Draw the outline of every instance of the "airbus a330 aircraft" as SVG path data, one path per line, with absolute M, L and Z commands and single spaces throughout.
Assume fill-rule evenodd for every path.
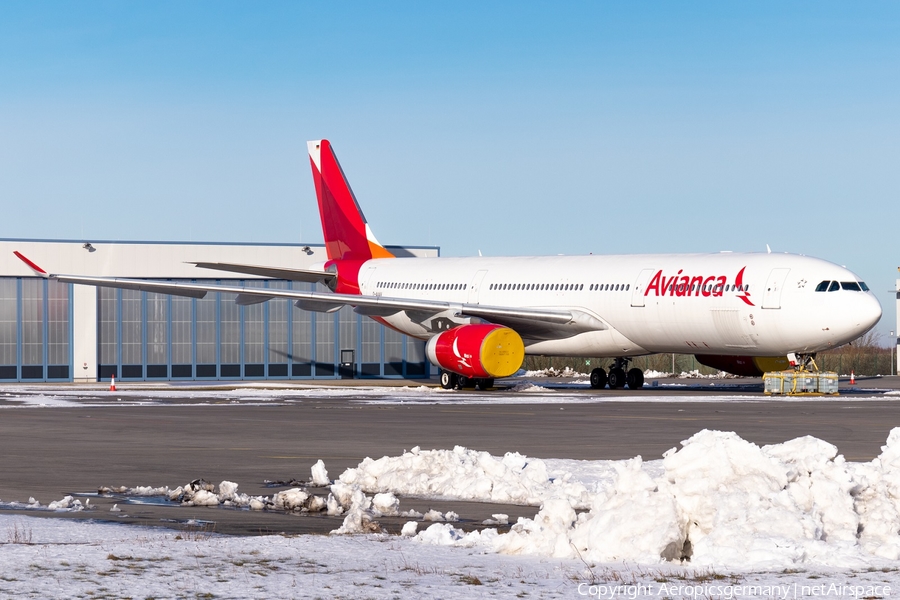
M 595 368 L 590 375 L 593 388 L 641 388 L 645 377 L 638 368 L 627 369 L 632 357 L 654 353 L 694 353 L 701 363 L 739 374 L 754 375 L 788 366 L 787 355 L 799 355 L 801 361 L 821 351 L 848 343 L 871 329 L 881 317 L 881 304 L 853 272 L 824 260 L 793 254 L 749 253 L 436 258 L 396 258 L 375 239 L 327 139 L 308 143 L 328 261 L 313 270 L 220 263 L 196 263 L 198 267 L 283 279 L 325 283 L 334 293 L 238 287 L 49 274 L 16 251 L 16 255 L 39 275 L 71 283 L 149 291 L 200 298 L 210 291 L 237 293 L 237 304 L 255 304 L 274 298 L 290 298 L 305 310 L 331 312 L 345 305 L 403 333 L 425 340 L 428 359 L 441 369 L 442 387 L 492 387 L 494 378 L 510 376 L 521 367 L 525 354 L 610 358 L 609 370 Z

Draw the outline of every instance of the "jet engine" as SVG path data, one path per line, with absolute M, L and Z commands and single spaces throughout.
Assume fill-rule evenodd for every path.
M 513 375 L 521 366 L 524 359 L 524 344 L 518 333 L 507 327 L 491 324 L 462 325 L 441 333 L 428 340 L 426 347 L 426 355 L 433 364 L 447 371 L 469 378 L 488 379 Z

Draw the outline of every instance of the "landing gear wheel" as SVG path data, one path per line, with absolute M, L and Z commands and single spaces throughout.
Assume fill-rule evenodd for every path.
M 590 378 L 590 384 L 592 389 L 602 389 L 606 387 L 608 378 L 606 371 L 602 368 L 596 368 L 591 371 Z
M 458 376 L 454 373 L 447 371 L 442 370 L 440 373 L 440 384 L 443 389 L 453 389 L 457 386 L 457 382 Z
M 610 389 L 621 389 L 626 383 L 626 375 L 623 369 L 618 367 L 610 369 L 608 377 L 608 382 Z
M 494 378 L 482 378 L 475 380 L 476 388 L 479 390 L 484 391 L 488 390 L 494 386 Z
M 472 387 L 472 379 L 468 377 L 461 375 L 457 375 L 457 389 L 461 390 L 468 387 Z
M 641 369 L 637 368 L 632 368 L 627 372 L 626 377 L 626 382 L 629 389 L 639 389 L 643 387 L 644 383 L 644 375 Z

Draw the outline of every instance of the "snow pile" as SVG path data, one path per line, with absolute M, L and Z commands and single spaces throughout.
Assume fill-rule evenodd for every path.
M 546 392 L 554 392 L 555 390 L 541 386 L 536 385 L 529 382 L 520 382 L 507 389 L 507 391 L 514 392 L 524 392 L 528 393 L 539 392 L 541 393 Z
M 322 487 L 327 486 L 331 483 L 328 477 L 328 473 L 322 460 L 320 459 L 311 469 L 311 482 L 313 485 Z
M 668 372 L 662 372 L 650 369 L 644 371 L 644 375 L 645 379 L 653 379 L 668 378 L 672 377 L 672 373 Z
M 524 371 L 524 376 L 529 377 L 540 377 L 544 378 L 549 377 L 578 378 L 588 378 L 587 374 L 579 372 L 567 366 L 562 369 L 550 368 L 535 370 Z
M 396 496 L 390 493 L 379 493 L 374 496 L 372 500 L 372 506 L 375 511 L 381 515 L 388 516 L 395 516 L 399 514 L 399 501 Z
M 708 375 L 703 374 L 697 369 L 680 373 L 677 377 L 680 379 L 726 379 L 737 378 L 738 376 L 727 373 L 723 371 L 718 371 L 717 373 Z
M 89 500 L 87 501 L 88 505 L 83 505 L 81 501 L 70 495 L 68 495 L 60 500 L 51 502 L 47 507 L 49 510 L 58 511 L 80 511 L 89 507 Z
M 663 372 L 649 369 L 643 372 L 645 379 L 677 378 L 682 379 L 729 379 L 738 378 L 740 377 L 723 371 L 718 371 L 717 373 L 708 375 L 700 373 L 699 369 L 695 369 L 690 371 L 683 371 L 677 375 L 670 372 Z
M 70 495 L 68 495 L 59 500 L 50 502 L 46 507 L 33 497 L 29 497 L 28 503 L 14 501 L 12 502 L 4 502 L 0 501 L 0 508 L 12 510 L 46 510 L 60 512 L 78 512 L 86 510 L 93 510 L 90 504 L 90 499 L 87 499 L 84 503 Z
M 530 493 L 544 493 L 541 509 L 534 519 L 520 518 L 508 534 L 464 533 L 445 523 L 416 534 L 422 543 L 477 545 L 500 553 L 537 555 L 602 562 L 623 561 L 650 563 L 685 559 L 696 565 L 766 568 L 811 564 L 857 568 L 900 557 L 900 427 L 893 430 L 881 455 L 870 463 L 847 463 L 833 445 L 809 436 L 762 448 L 732 433 L 703 430 L 664 455 L 662 474 L 644 464 L 640 457 L 612 463 L 616 474 L 585 501 L 584 494 L 568 495 L 575 486 L 533 485 Z M 385 467 L 394 461 L 416 462 L 407 456 L 382 461 L 378 485 L 398 479 Z M 421 467 L 411 472 L 405 490 L 423 490 L 422 476 L 428 469 Z M 453 453 L 463 465 L 479 454 L 457 448 Z M 469 485 L 463 483 L 456 495 L 471 497 Z M 412 456 L 426 456 L 446 463 L 445 455 L 417 453 Z M 574 508 L 587 504 L 591 511 L 577 515 Z M 503 478 L 491 482 L 502 485 Z
M 372 509 L 372 498 L 365 495 L 359 487 L 336 483 L 332 488 L 332 493 L 328 499 L 329 514 L 346 514 L 345 518 L 341 527 L 330 533 L 336 534 L 375 533 L 381 530 L 380 526 L 374 521 L 374 513 Z M 336 500 L 340 506 L 340 512 L 332 513 L 332 508 Z
M 217 488 L 215 485 L 202 479 L 198 479 L 184 486 L 180 486 L 170 491 L 168 487 L 156 489 L 158 493 L 145 495 L 165 495 L 171 501 L 180 503 L 185 506 L 204 506 L 208 507 L 227 506 L 243 507 L 255 510 L 261 510 L 269 504 L 268 500 L 260 496 L 251 496 L 238 492 L 238 484 L 230 481 L 222 481 Z
M 478 500 L 501 503 L 537 505 L 555 494 L 562 494 L 571 499 L 576 507 L 586 506 L 589 499 L 589 492 L 582 483 L 565 478 L 551 479 L 544 462 L 539 459 L 530 459 L 518 453 L 508 453 L 502 458 L 457 446 L 452 450 L 440 450 L 422 451 L 418 446 L 398 457 L 386 457 L 376 460 L 367 457 L 357 468 L 347 469 L 338 480 L 348 486 L 356 486 L 367 492 L 391 492 L 406 495 Z

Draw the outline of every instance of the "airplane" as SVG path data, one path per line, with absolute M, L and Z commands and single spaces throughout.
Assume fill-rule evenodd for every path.
M 325 284 L 331 292 L 265 289 L 247 287 L 51 274 L 18 252 L 14 253 L 39 276 L 70 283 L 137 290 L 200 298 L 211 292 L 235 293 L 238 305 L 258 304 L 274 298 L 289 298 L 304 311 L 333 312 L 348 304 L 357 312 L 407 335 L 426 341 L 426 357 L 439 368 L 441 387 L 491 389 L 496 378 L 511 376 L 521 368 L 525 355 L 609 358 L 608 370 L 597 366 L 590 374 L 591 388 L 638 389 L 645 383 L 642 370 L 629 367 L 633 357 L 657 353 L 694 353 L 700 363 L 739 375 L 753 375 L 809 363 L 817 352 L 849 343 L 875 326 L 882 314 L 881 305 L 863 281 L 850 270 L 822 259 L 787 253 L 740 253 L 495 257 L 394 257 L 374 236 L 328 139 L 307 142 L 328 260 L 310 269 L 227 263 L 196 262 L 196 267 L 274 278 Z

